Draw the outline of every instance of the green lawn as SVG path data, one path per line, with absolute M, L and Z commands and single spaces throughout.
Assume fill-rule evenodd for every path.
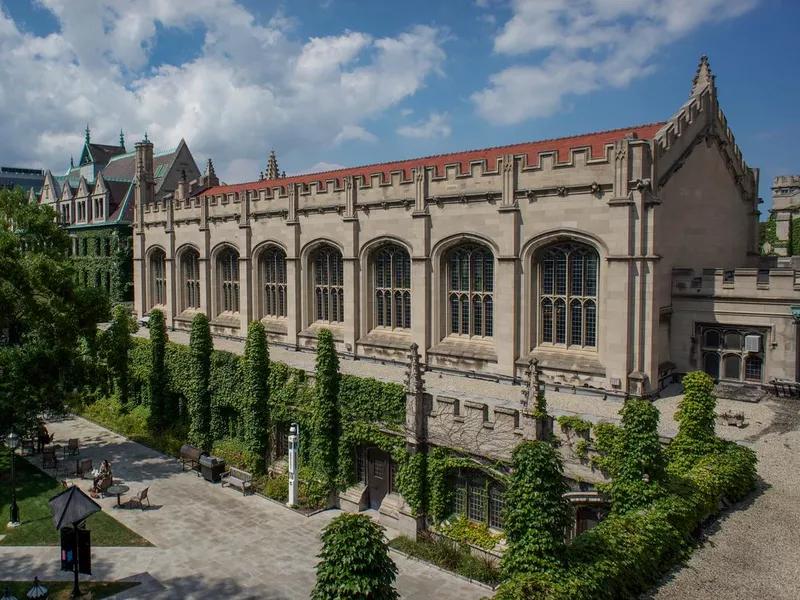
M 131 582 L 85 582 L 80 582 L 81 598 L 85 600 L 95 600 L 110 597 L 140 584 Z M 48 600 L 67 600 L 71 598 L 72 582 L 61 581 L 57 582 L 41 582 L 48 589 Z M 0 581 L 0 594 L 4 593 L 7 583 L 12 596 L 23 600 L 32 586 L 32 582 Z
M 60 535 L 54 526 L 49 500 L 63 490 L 61 483 L 41 471 L 27 460 L 16 457 L 16 494 L 22 525 L 16 528 L 2 528 L 0 535 L 5 535 L 0 544 L 6 546 L 43 546 L 60 544 Z M 92 546 L 151 546 L 152 544 L 104 512 L 93 514 L 87 521 L 87 527 L 91 532 Z M 9 509 L 11 496 L 10 457 L 7 449 L 3 448 L 0 452 L 0 522 L 6 523 L 9 516 Z

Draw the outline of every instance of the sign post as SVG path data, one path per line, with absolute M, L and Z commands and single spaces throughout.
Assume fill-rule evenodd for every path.
M 290 429 L 290 433 L 288 437 L 289 455 L 289 485 L 287 506 L 291 507 L 296 505 L 298 500 L 298 482 L 297 478 L 298 464 L 299 430 L 299 424 L 293 423 Z

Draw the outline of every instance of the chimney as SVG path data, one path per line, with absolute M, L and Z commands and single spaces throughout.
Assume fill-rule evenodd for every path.
M 153 203 L 155 199 L 155 188 L 153 166 L 153 145 L 147 138 L 146 133 L 144 140 L 135 144 L 135 174 L 134 178 L 135 204 L 136 215 L 138 225 L 141 229 L 143 225 L 145 206 Z

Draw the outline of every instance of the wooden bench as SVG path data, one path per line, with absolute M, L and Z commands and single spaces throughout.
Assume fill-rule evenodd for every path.
M 221 486 L 224 487 L 226 483 L 241 490 L 243 494 L 252 487 L 252 474 L 237 468 L 232 467 L 222 475 L 221 482 Z

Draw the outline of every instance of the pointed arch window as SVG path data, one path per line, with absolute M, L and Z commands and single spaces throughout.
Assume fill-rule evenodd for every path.
M 538 263 L 540 296 L 539 305 L 540 341 L 546 344 L 559 345 L 572 348 L 597 348 L 597 309 L 599 257 L 595 250 L 585 245 L 574 243 L 552 245 L 546 248 L 539 254 Z
M 456 247 L 450 254 L 447 261 L 449 328 L 450 335 L 487 338 L 493 336 L 493 297 L 494 275 L 494 258 L 492 253 L 485 245 L 469 243 Z
M 264 296 L 263 304 L 264 316 L 272 318 L 282 318 L 287 316 L 286 279 L 286 253 L 279 247 L 270 247 L 262 253 L 260 261 Z
M 199 252 L 193 249 L 188 249 L 182 254 L 181 261 L 181 269 L 183 282 L 184 300 L 184 309 L 200 309 L 200 267 Z
M 165 305 L 167 301 L 166 255 L 162 249 L 156 249 L 152 251 L 150 259 L 150 269 L 152 274 L 151 285 L 151 293 L 152 305 Z
M 344 317 L 343 258 L 341 252 L 330 246 L 324 246 L 317 250 L 313 257 L 313 268 L 315 303 L 315 317 L 316 321 L 327 323 L 344 323 Z
M 380 248 L 375 254 L 374 262 L 375 302 L 375 326 L 393 329 L 409 329 L 411 325 L 411 262 L 408 250 L 396 244 L 390 244 Z
M 239 271 L 239 253 L 235 250 L 231 248 L 226 248 L 220 252 L 218 260 L 218 270 L 221 283 L 221 312 L 239 312 L 240 306 Z

